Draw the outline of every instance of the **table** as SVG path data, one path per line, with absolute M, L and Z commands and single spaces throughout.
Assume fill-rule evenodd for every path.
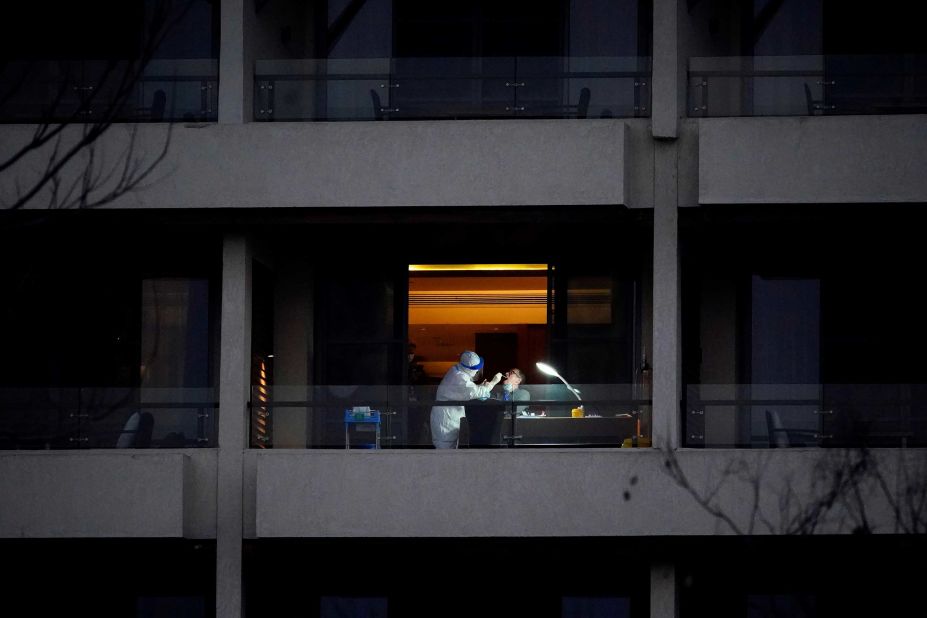
M 635 419 L 626 417 L 542 417 L 518 416 L 515 420 L 516 445 L 577 445 L 581 444 L 592 445 L 621 445 L 624 440 L 633 436 L 635 429 Z M 511 419 L 507 417 L 504 427 L 504 434 L 509 435 L 511 431 Z

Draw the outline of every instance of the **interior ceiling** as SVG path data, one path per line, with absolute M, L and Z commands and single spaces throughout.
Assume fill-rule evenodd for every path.
M 520 271 L 524 272 L 537 271 L 548 271 L 548 264 L 414 264 L 409 266 L 410 272 L 505 272 Z
M 480 276 L 464 275 L 442 276 L 416 276 L 412 273 L 409 280 L 409 324 L 471 324 L 475 325 L 526 324 L 547 324 L 547 276 Z

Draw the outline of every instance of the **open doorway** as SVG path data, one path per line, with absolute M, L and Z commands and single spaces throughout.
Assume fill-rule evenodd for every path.
M 542 381 L 534 363 L 547 357 L 549 344 L 549 269 L 547 264 L 486 264 L 442 265 L 433 264 L 409 266 L 408 329 L 412 368 L 409 379 L 424 384 L 437 384 L 449 368 L 456 363 L 462 350 L 474 350 L 485 358 L 484 375 L 488 376 L 517 367 L 524 371 L 528 382 Z

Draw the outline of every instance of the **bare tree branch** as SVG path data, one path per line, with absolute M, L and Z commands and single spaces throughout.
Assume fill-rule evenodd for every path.
M 825 449 L 815 455 L 807 490 L 801 490 L 794 475 L 769 469 L 772 453 L 734 455 L 720 467 L 720 478 L 714 480 L 707 471 L 708 479 L 695 485 L 674 449 L 663 448 L 662 452 L 665 470 L 672 480 L 692 498 L 698 506 L 736 534 L 750 535 L 760 530 L 773 534 L 794 535 L 809 535 L 827 531 L 838 531 L 867 534 L 890 528 L 893 533 L 918 534 L 927 532 L 927 460 L 902 451 L 892 463 L 896 478 L 893 484 L 885 475 L 885 459 L 877 458 L 869 448 Z M 743 496 L 739 507 L 724 507 L 722 489 L 728 496 Z M 881 504 L 889 506 L 890 518 L 886 523 L 885 513 L 874 513 Z M 778 520 L 771 519 L 764 506 L 772 506 Z
M 682 468 L 674 449 L 664 449 L 664 468 L 677 485 L 683 489 L 707 512 L 726 524 L 735 534 L 743 534 L 742 530 L 732 518 L 722 509 L 716 503 L 713 498 L 709 498 L 699 493 L 693 486 Z
M 69 71 L 65 72 L 51 105 L 28 139 L 0 161 L 0 172 L 18 174 L 13 183 L 16 188 L 12 201 L 0 203 L 0 208 L 15 210 L 36 206 L 35 200 L 44 193 L 48 195 L 47 208 L 91 208 L 111 202 L 141 185 L 165 158 L 172 133 L 170 125 L 161 148 L 147 158 L 135 153 L 138 146 L 138 127 L 132 127 L 127 153 L 118 160 L 109 162 L 109 169 L 102 168 L 105 163 L 97 151 L 98 142 L 120 118 L 156 52 L 166 36 L 187 13 L 191 5 L 183 0 L 159 0 L 149 16 L 138 56 L 133 60 L 112 60 L 107 62 L 94 84 L 86 87 L 77 108 L 62 119 L 57 120 L 64 97 L 70 85 Z M 67 191 L 63 189 L 64 175 L 76 165 L 85 165 Z M 73 143 L 66 143 L 64 138 L 70 126 L 81 126 L 80 137 Z M 45 159 L 37 175 L 28 173 L 28 163 L 38 157 Z M 181 10 L 174 10 L 178 1 Z M 29 178 L 24 184 L 22 176 Z

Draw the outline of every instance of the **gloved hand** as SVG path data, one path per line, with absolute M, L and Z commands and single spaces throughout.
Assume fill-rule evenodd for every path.
M 500 382 L 503 378 L 503 375 L 500 373 L 496 373 L 494 376 L 492 382 L 491 380 L 491 385 L 494 386 Z

